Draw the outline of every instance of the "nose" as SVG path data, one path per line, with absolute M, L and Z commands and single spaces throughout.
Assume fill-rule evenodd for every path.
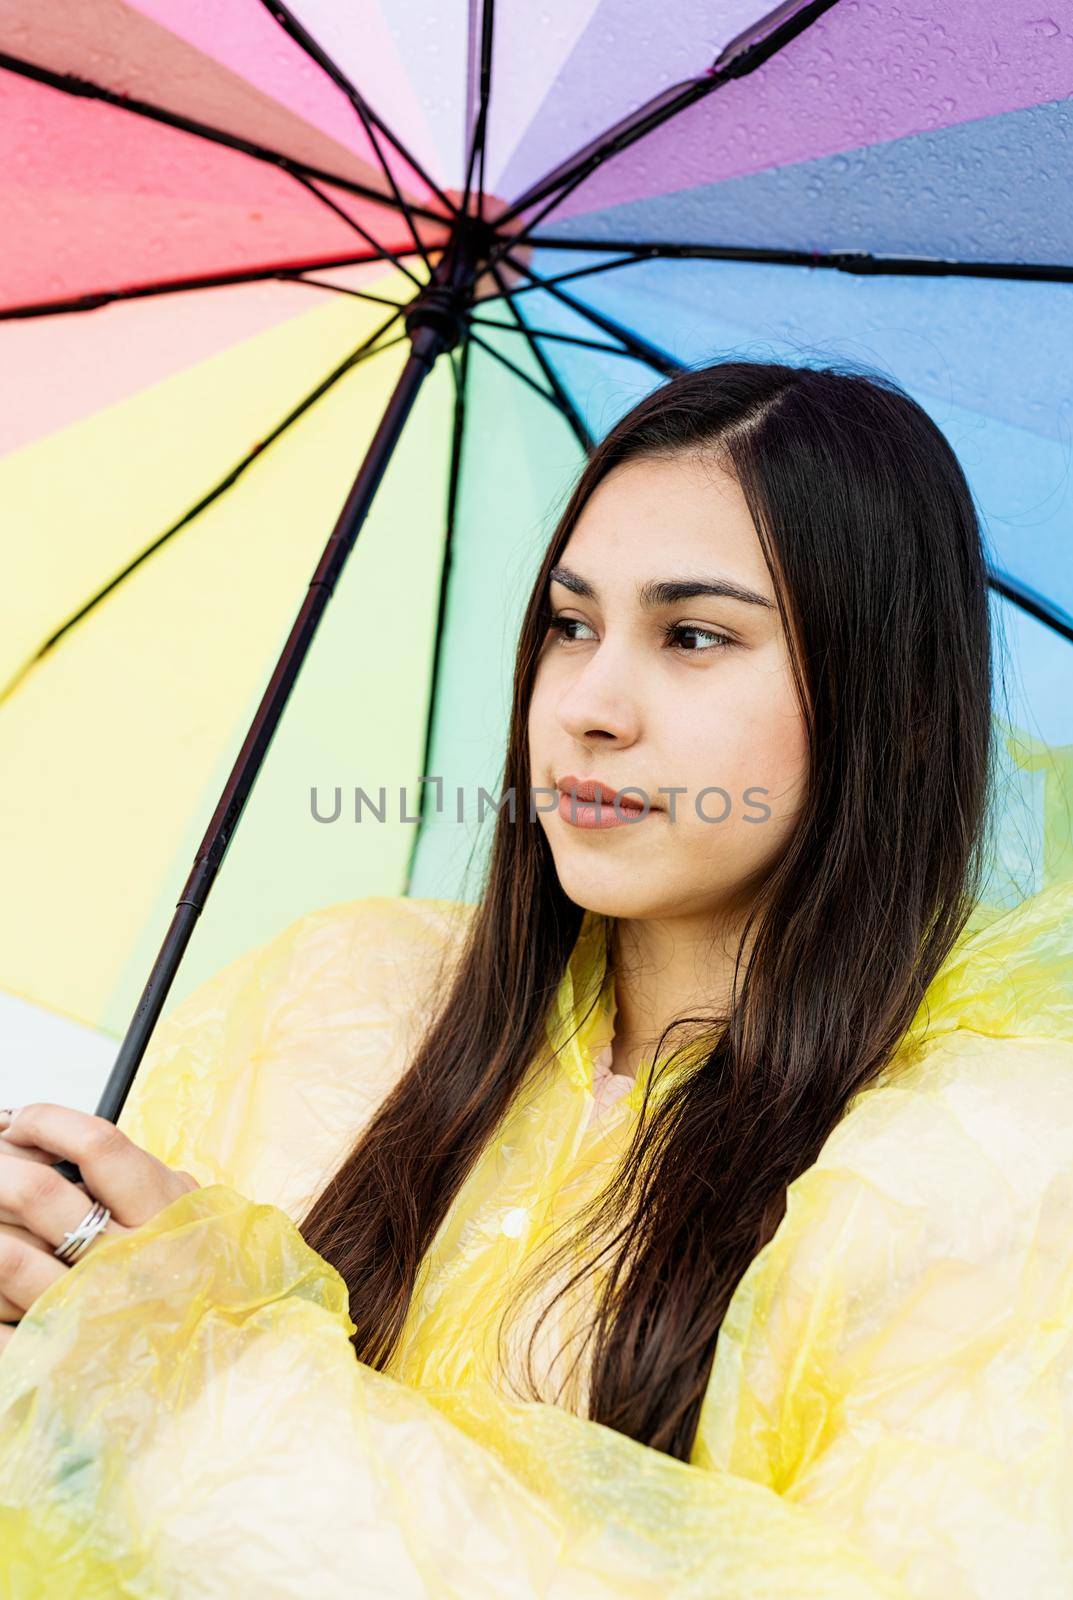
M 639 698 L 622 655 L 609 648 L 605 640 L 579 664 L 557 703 L 558 716 L 565 731 L 582 744 L 593 741 L 605 747 L 609 744 L 631 744 L 639 736 L 641 721 Z

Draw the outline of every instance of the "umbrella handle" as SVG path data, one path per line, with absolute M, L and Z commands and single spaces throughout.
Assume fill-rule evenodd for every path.
M 79 1168 L 73 1161 L 62 1159 L 53 1164 L 54 1169 L 63 1177 L 76 1184 L 84 1182 Z

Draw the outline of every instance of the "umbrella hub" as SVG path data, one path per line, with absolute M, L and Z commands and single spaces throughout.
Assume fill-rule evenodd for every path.
M 420 329 L 430 330 L 416 344 L 423 351 L 438 353 L 455 348 L 465 336 L 464 314 L 473 301 L 474 289 L 483 262 L 490 252 L 497 238 L 495 226 L 479 217 L 458 218 L 453 235 L 429 283 L 403 313 L 405 325 L 412 342 Z
M 465 285 L 458 286 L 430 283 L 408 307 L 404 314 L 405 329 L 413 342 L 420 329 L 427 329 L 435 338 L 437 351 L 451 350 L 461 341 L 464 331 L 463 311 L 470 298 Z M 427 345 L 433 342 L 427 339 L 421 343 Z

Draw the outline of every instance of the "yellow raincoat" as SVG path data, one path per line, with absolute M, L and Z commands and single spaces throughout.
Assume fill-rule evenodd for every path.
M 550 1023 L 561 1061 L 478 1162 L 429 1253 L 392 1370 L 378 1373 L 354 1358 L 344 1282 L 304 1241 L 294 1222 L 407 1061 L 436 959 L 453 948 L 469 907 L 449 901 L 370 897 L 318 910 L 214 976 L 161 1024 L 120 1122 L 129 1136 L 203 1183 L 127 1237 L 101 1241 L 32 1307 L 0 1360 L 0 1539 L 4 1597 L 332 1600 L 336 1596 L 703 1600 L 1056 1599 L 1073 1595 L 1073 885 L 1064 882 L 962 935 L 882 1081 L 858 1095 L 812 1167 L 791 1186 L 785 1220 L 742 1279 L 724 1323 L 691 1463 L 678 1462 L 558 1404 L 513 1399 L 488 1373 L 503 1283 L 544 1233 L 550 1208 L 589 1194 L 637 1111 L 640 1090 L 602 1095 L 615 1008 L 588 913 Z M 575 1039 L 565 1039 L 593 984 L 600 1002 Z

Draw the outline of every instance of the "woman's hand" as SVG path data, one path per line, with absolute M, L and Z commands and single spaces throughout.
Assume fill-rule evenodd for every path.
M 200 1186 L 189 1172 L 169 1168 L 103 1118 L 59 1105 L 36 1103 L 21 1108 L 12 1116 L 0 1112 L 0 1161 L 0 1351 L 12 1336 L 16 1324 L 40 1294 L 71 1268 L 53 1254 L 68 1232 L 74 1231 L 97 1199 L 113 1213 L 99 1237 L 118 1236 L 143 1224 L 178 1197 Z M 76 1162 L 85 1182 L 76 1185 L 56 1172 L 53 1163 L 62 1157 Z

